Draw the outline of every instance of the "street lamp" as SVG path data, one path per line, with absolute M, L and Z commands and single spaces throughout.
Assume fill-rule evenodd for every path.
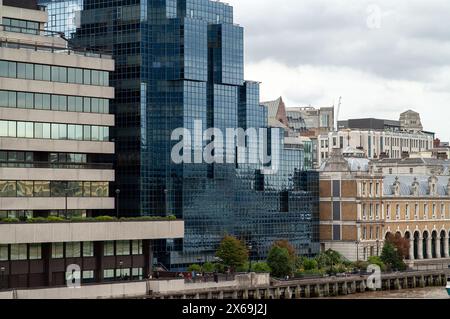
M 123 272 L 122 274 L 123 261 L 119 261 L 120 271 L 120 280 L 123 280 Z
M 357 249 L 356 253 L 357 257 L 357 261 L 359 261 L 359 241 L 360 240 L 356 241 L 356 249 Z
M 119 217 L 119 199 L 120 189 L 116 189 L 115 191 L 116 195 L 116 216 L 118 220 Z
M 377 246 L 377 256 L 379 256 L 379 243 L 380 243 L 379 239 L 376 240 Z
M 249 267 L 248 272 L 251 272 L 252 266 L 251 268 L 252 263 L 251 265 L 252 259 L 252 250 L 253 246 L 250 244 L 248 245 L 249 257 Z

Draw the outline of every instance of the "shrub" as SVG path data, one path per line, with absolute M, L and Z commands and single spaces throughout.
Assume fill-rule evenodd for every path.
M 116 220 L 116 218 L 109 216 L 99 216 L 94 219 L 97 221 L 112 221 Z
M 2 221 L 0 222 L 5 223 L 17 223 L 21 221 L 17 218 L 4 218 L 0 220 Z
M 303 260 L 303 265 L 302 265 L 304 270 L 311 270 L 318 269 L 318 262 L 316 260 L 312 259 L 309 259 L 307 258 Z
M 343 273 L 347 272 L 347 268 L 344 264 L 340 263 L 342 264 L 335 265 L 334 271 L 335 269 L 336 273 Z
M 269 273 L 271 272 L 271 268 L 269 266 L 266 262 L 257 262 L 253 264 L 252 265 L 252 271 L 258 273 Z
M 50 222 L 63 222 L 68 220 L 66 219 L 61 217 L 53 216 L 49 216 L 48 218 L 47 216 L 47 221 Z
M 385 271 L 386 270 L 386 266 L 379 256 L 372 256 L 368 258 L 368 263 L 376 265 L 380 267 L 381 271 Z

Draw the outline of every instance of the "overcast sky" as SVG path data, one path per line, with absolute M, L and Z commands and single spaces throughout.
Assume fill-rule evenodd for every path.
M 261 81 L 261 101 L 270 100 L 282 96 L 288 107 L 311 105 L 317 107 L 332 106 L 342 96 L 341 120 L 351 117 L 377 117 L 397 120 L 401 112 L 410 109 L 420 112 L 425 129 L 436 132 L 438 137 L 446 141 L 450 140 L 450 20 L 450 0 L 381 0 L 377 1 L 355 0 L 227 0 L 234 6 L 235 22 L 245 27 L 246 64 L 245 79 Z

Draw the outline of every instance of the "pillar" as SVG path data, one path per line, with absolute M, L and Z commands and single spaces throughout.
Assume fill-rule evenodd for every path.
M 232 293 L 232 299 L 236 300 L 237 298 L 238 300 L 238 294 L 237 290 L 234 290 Z
M 281 297 L 280 289 L 277 287 L 275 290 L 274 294 L 274 298 L 277 299 L 281 299 L 280 295 Z
M 449 238 L 447 232 L 446 235 L 444 239 L 444 256 L 442 257 L 447 258 L 449 258 L 450 257 L 449 254 Z
M 285 288 L 285 292 L 284 293 L 285 299 L 291 299 L 292 297 L 292 293 L 290 288 L 289 286 Z
M 401 287 L 399 278 L 396 278 L 394 282 L 394 286 L 396 290 L 401 290 L 402 287 Z
M 246 288 L 243 293 L 243 298 L 241 299 L 249 299 L 248 291 Z
M 441 258 L 441 240 L 440 236 L 436 238 L 435 246 L 436 252 L 436 258 L 439 259 Z
M 423 275 L 421 276 L 420 277 L 419 282 L 419 286 L 422 288 L 426 287 L 425 286 L 425 279 Z
M 153 274 L 153 241 L 151 240 L 143 240 L 142 245 L 143 245 L 144 263 L 144 268 L 143 272 L 144 278 L 149 278 L 151 274 L 152 276 Z
M 224 299 L 224 293 L 222 289 L 219 293 L 218 298 L 219 299 L 221 300 Z
M 417 244 L 417 259 L 422 260 L 424 256 L 423 255 L 423 237 L 421 236 L 419 236 Z
M 258 300 L 261 299 L 260 293 L 259 289 L 256 289 L 253 296 L 254 298 L 254 299 Z
M 364 280 L 360 282 L 360 292 L 365 292 L 366 288 L 366 285 Z
M 323 292 L 325 297 L 329 296 L 330 292 L 328 291 L 330 290 L 329 283 L 325 283 L 324 286 L 324 290 Z
M 411 260 L 414 260 L 414 238 L 413 238 L 411 239 L 410 240 L 409 256 L 410 261 Z
M 432 237 L 430 234 L 427 240 L 427 257 L 428 259 L 432 259 Z
M 352 294 L 357 292 L 357 287 L 356 289 L 357 285 L 356 287 L 356 281 L 353 281 L 351 284 L 351 290 Z
M 299 286 L 297 286 L 295 290 L 295 293 L 296 299 L 300 299 L 301 297 L 301 287 Z
M 314 296 L 317 297 L 322 297 L 320 288 L 320 284 L 316 284 L 315 286 L 314 284 Z
M 310 297 L 310 287 L 308 284 L 305 288 L 305 297 L 308 298 Z
M 342 291 L 343 295 L 347 295 L 348 293 L 348 289 L 347 282 L 344 282 L 342 286 Z
M 271 299 L 271 293 L 269 288 L 268 287 L 265 291 L 264 298 L 267 299 Z

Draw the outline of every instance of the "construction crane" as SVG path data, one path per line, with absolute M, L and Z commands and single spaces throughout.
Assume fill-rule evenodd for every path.
M 339 97 L 339 101 L 337 109 L 335 116 L 336 120 L 336 131 L 338 131 L 338 124 L 339 118 L 342 102 L 342 97 L 343 96 Z

